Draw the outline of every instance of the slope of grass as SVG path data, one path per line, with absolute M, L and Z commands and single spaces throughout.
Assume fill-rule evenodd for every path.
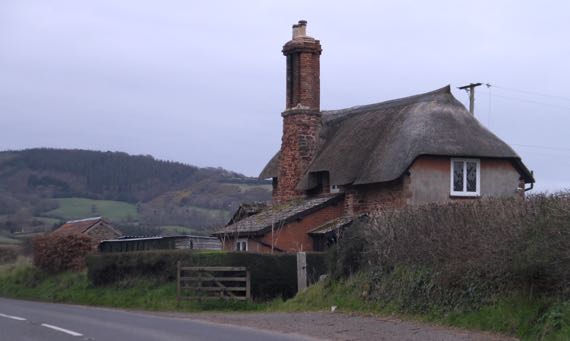
M 17 245 L 21 243 L 21 240 L 20 240 L 6 236 L 4 236 L 0 234 L 0 245 L 8 244 L 9 245 Z
M 60 218 L 64 220 L 70 220 L 96 216 L 102 216 L 111 220 L 115 221 L 138 220 L 138 215 L 137 210 L 135 205 L 126 202 L 103 200 L 95 200 L 83 198 L 62 198 L 56 199 L 59 204 L 59 208 L 47 212 L 46 215 L 51 217 Z
M 33 217 L 33 219 L 39 221 L 45 225 L 51 226 L 59 224 L 61 221 L 61 219 L 45 217 Z
M 206 208 L 195 206 L 188 206 L 187 209 L 211 216 L 211 217 L 215 218 L 216 217 L 224 217 L 224 219 L 229 219 L 230 215 L 231 217 L 231 213 L 227 210 L 218 209 Z
M 494 304 L 470 310 L 457 310 L 450 313 L 435 309 L 427 313 L 410 315 L 402 312 L 395 306 L 368 299 L 365 294 L 367 279 L 366 275 L 359 274 L 341 282 L 318 283 L 292 299 L 284 302 L 279 299 L 265 303 L 235 302 L 223 300 L 191 301 L 175 302 L 175 283 L 159 283 L 153 279 L 138 278 L 125 280 L 109 286 L 97 287 L 90 284 L 85 273 L 65 273 L 50 275 L 41 272 L 25 261 L 19 260 L 17 264 L 0 266 L 0 296 L 44 301 L 163 311 L 285 311 L 309 311 L 330 310 L 330 306 L 336 306 L 338 311 L 369 313 L 384 315 L 393 315 L 433 323 L 470 329 L 477 329 L 503 333 L 519 337 L 525 340 L 570 340 L 570 302 L 553 298 L 537 297 L 530 299 L 526 296 L 516 294 L 498 299 Z
M 307 311 L 330 310 L 331 306 L 336 306 L 338 311 L 372 313 L 383 315 L 395 315 L 427 322 L 463 328 L 490 331 L 516 336 L 526 340 L 570 340 L 570 301 L 553 297 L 534 297 L 530 300 L 527 294 L 513 293 L 509 296 L 498 298 L 495 303 L 472 309 L 457 309 L 451 312 L 446 312 L 435 307 L 426 313 L 410 314 L 403 311 L 400 307 L 369 298 L 366 294 L 368 290 L 368 279 L 366 275 L 360 274 L 339 282 L 318 283 L 294 298 L 281 304 L 279 309 L 287 311 Z
M 255 185 L 249 184 L 230 184 L 236 186 L 237 186 L 243 191 L 244 191 L 257 188 L 266 190 L 267 191 L 271 192 L 272 190 L 272 185 L 270 184 Z
M 178 234 L 184 235 L 186 234 L 193 235 L 197 235 L 205 233 L 203 232 L 190 227 L 174 225 L 167 225 L 165 226 L 161 226 L 159 227 L 163 234 L 167 234 L 171 235 Z
M 159 283 L 150 279 L 129 279 L 110 286 L 96 287 L 89 283 L 85 272 L 75 273 L 69 272 L 53 275 L 49 275 L 38 270 L 28 263 L 20 262 L 16 264 L 0 266 L 0 296 L 22 299 L 38 300 L 49 302 L 69 303 L 124 308 L 169 311 L 201 311 L 208 310 L 231 311 L 243 310 L 248 311 L 262 309 L 266 306 L 242 301 L 235 302 L 225 300 L 183 301 L 179 303 L 176 300 L 176 287 L 174 282 L 166 283 Z

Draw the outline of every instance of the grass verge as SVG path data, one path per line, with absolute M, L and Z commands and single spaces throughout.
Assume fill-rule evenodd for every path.
M 400 307 L 390 303 L 385 303 L 368 298 L 368 286 L 369 280 L 366 275 L 360 274 L 342 281 L 316 284 L 294 298 L 282 303 L 278 308 L 285 311 L 291 311 L 330 310 L 331 306 L 336 306 L 339 311 L 370 313 L 381 315 L 395 315 L 409 319 L 469 329 L 489 331 L 516 336 L 524 340 L 570 340 L 570 301 L 551 297 L 534 297 L 530 300 L 527 295 L 515 293 L 507 297 L 499 297 L 494 303 L 471 309 L 465 307 L 447 311 L 435 305 L 427 312 L 410 314 Z
M 6 236 L 0 235 L 0 245 L 17 245 L 21 243 L 21 240 L 15 239 L 16 238 L 11 238 Z
M 21 261 L 16 264 L 0 266 L 0 296 L 12 298 L 42 301 L 122 308 L 161 311 L 174 311 L 193 312 L 213 310 L 218 311 L 256 311 L 265 309 L 266 305 L 247 302 L 240 302 L 211 300 L 197 301 L 184 301 L 179 304 L 175 297 L 175 283 L 162 283 L 149 279 L 129 279 L 108 286 L 96 287 L 89 283 L 85 272 L 74 273 L 68 272 L 53 275 L 49 275 L 36 269 L 29 262 Z
M 133 309 L 158 311 L 201 312 L 206 311 L 247 312 L 266 312 L 327 311 L 332 306 L 336 306 L 338 311 L 383 315 L 396 315 L 403 318 L 456 327 L 496 332 L 516 336 L 524 340 L 570 340 L 570 302 L 548 297 L 535 297 L 531 299 L 524 295 L 514 295 L 497 299 L 495 303 L 474 309 L 461 308 L 449 312 L 435 306 L 429 312 L 410 314 L 394 304 L 387 304 L 368 298 L 368 276 L 360 274 L 338 282 L 320 282 L 294 298 L 286 301 L 279 299 L 264 303 L 221 301 L 214 300 L 175 302 L 175 283 L 159 283 L 154 280 L 141 278 L 124 280 L 108 286 L 96 287 L 90 284 L 85 273 L 63 273 L 55 275 L 48 275 L 36 269 L 28 262 L 20 259 L 16 264 L 0 266 L 0 296 L 23 299 Z

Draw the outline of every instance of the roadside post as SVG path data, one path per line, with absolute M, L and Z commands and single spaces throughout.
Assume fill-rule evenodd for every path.
M 307 287 L 307 268 L 306 253 L 304 252 L 298 252 L 297 255 L 297 276 L 298 288 L 298 292 L 300 292 L 304 291 Z

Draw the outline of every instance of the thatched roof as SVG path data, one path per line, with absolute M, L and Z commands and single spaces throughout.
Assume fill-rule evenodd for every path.
M 368 105 L 333 111 L 323 111 L 321 132 L 318 150 L 298 188 L 303 189 L 310 189 L 309 173 L 324 171 L 329 171 L 330 183 L 334 185 L 363 184 L 392 181 L 399 178 L 409 168 L 416 158 L 423 155 L 510 159 L 528 184 L 534 181 L 531 174 L 513 149 L 486 128 L 451 94 L 450 87 L 447 86 L 429 93 Z M 261 173 L 260 178 L 278 177 L 278 153 L 270 161 Z
M 342 195 L 330 195 L 318 197 L 310 199 L 301 199 L 269 207 L 258 213 L 238 221 L 212 234 L 217 236 L 226 235 L 234 236 L 251 235 L 259 235 L 271 230 L 272 226 L 277 229 L 289 223 L 306 216 L 329 205 L 336 203 L 342 199 Z

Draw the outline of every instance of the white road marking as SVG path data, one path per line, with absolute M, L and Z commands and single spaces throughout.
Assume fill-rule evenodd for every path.
M 58 331 L 74 336 L 83 336 L 83 334 L 79 333 L 69 330 L 55 326 L 47 324 L 41 324 L 41 326 L 45 327 Z
M 21 317 L 14 316 L 2 314 L 0 312 L 0 317 L 3 317 L 15 320 L 22 321 L 26 321 L 26 319 Z

